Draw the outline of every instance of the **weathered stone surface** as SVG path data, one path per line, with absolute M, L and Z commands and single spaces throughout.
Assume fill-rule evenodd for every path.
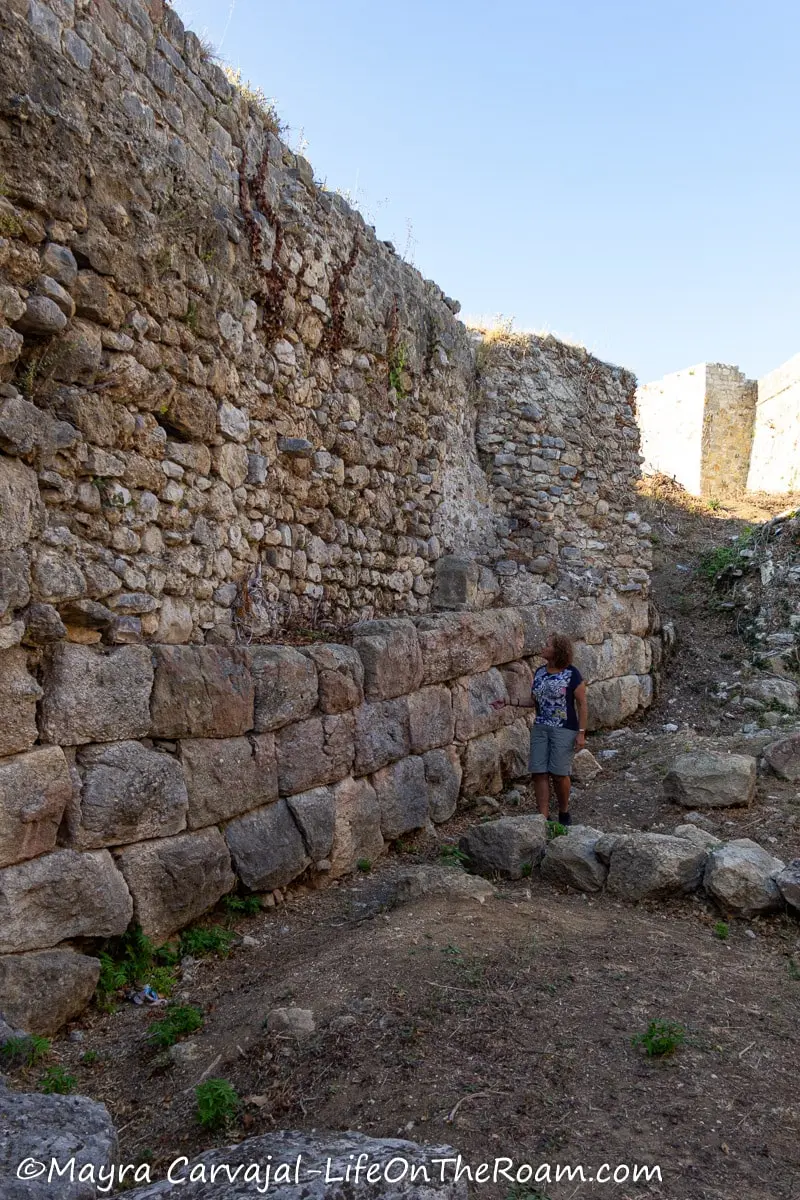
M 585 826 L 576 825 L 568 828 L 567 834 L 552 838 L 548 843 L 541 864 L 542 877 L 552 883 L 584 893 L 600 891 L 605 883 L 609 867 L 597 855 L 595 851 L 602 832 Z
M 410 756 L 373 774 L 372 780 L 380 809 L 381 833 L 386 840 L 393 840 L 412 830 L 422 828 L 428 819 L 428 792 L 423 758 L 416 756 Z
M 508 783 L 529 775 L 528 763 L 530 742 L 530 730 L 526 720 L 522 718 L 499 730 L 494 736 L 497 748 L 499 767 L 503 783 Z
M 288 1007 L 280 1007 L 270 1010 L 265 1019 L 265 1028 L 270 1032 L 290 1034 L 300 1038 L 311 1036 L 317 1030 L 312 1010 L 290 1006 Z
M 433 609 L 460 611 L 470 610 L 477 606 L 480 567 L 474 558 L 454 555 L 445 555 L 438 559 L 435 565 L 435 582 L 431 600 Z
M 77 754 L 77 764 L 82 783 L 78 808 L 70 827 L 71 843 L 79 849 L 91 849 L 119 845 L 177 834 L 185 828 L 188 798 L 181 764 L 172 755 L 149 749 L 137 741 L 128 740 L 115 743 L 82 746 Z
M 678 756 L 664 780 L 664 790 L 666 797 L 688 808 L 711 808 L 750 805 L 755 795 L 757 762 L 752 756 L 706 751 L 694 751 Z
M 62 948 L 0 956 L 0 1009 L 10 1021 L 31 1033 L 43 1035 L 53 1034 L 85 1008 L 94 993 L 99 977 L 101 965 L 99 959 Z
M 701 883 L 707 855 L 706 850 L 682 838 L 655 833 L 641 832 L 619 837 L 612 849 L 607 884 L 609 892 L 628 900 L 659 899 L 693 892 Z
M 52 415 L 19 396 L 18 396 L 0 400 L 0 448 L 4 453 L 30 459 L 37 452 L 48 457 L 56 452 L 69 448 L 79 439 L 79 431 L 65 422 L 54 419 Z
M 703 881 L 705 889 L 724 909 L 746 915 L 777 910 L 781 906 L 782 893 L 777 880 L 786 865 L 750 839 L 738 839 L 725 843 L 709 853 Z
M 493 703 L 502 701 L 504 705 L 508 703 L 508 694 L 502 674 L 495 667 L 485 672 L 456 680 L 452 689 L 452 701 L 456 738 L 465 741 L 492 731 L 507 722 L 508 708 L 494 708 Z
M 92 742 L 117 741 L 146 736 L 150 725 L 150 695 L 153 683 L 153 669 L 149 650 L 143 646 L 124 646 L 106 652 L 70 643 L 54 645 L 45 666 L 44 695 L 41 707 L 40 728 L 43 740 L 62 745 L 73 745 Z
M 35 679 L 28 671 L 26 651 L 15 647 L 0 653 L 0 755 L 11 755 L 27 749 L 37 740 L 36 705 L 43 693 Z
M 72 797 L 73 785 L 66 759 L 61 747 L 40 748 L 0 759 L 0 868 L 54 850 L 59 826 L 65 810 Z
M 30 563 L 27 549 L 20 547 L 12 550 L 0 551 L 0 618 L 4 616 L 27 605 L 30 598 Z
M 165 595 L 162 599 L 156 636 L 157 643 L 166 644 L 184 644 L 190 640 L 193 627 L 193 620 L 191 608 L 186 602 L 176 597 Z
M 327 859 L 331 851 L 334 837 L 336 818 L 336 809 L 333 791 L 328 786 L 310 790 L 295 796 L 286 797 L 286 802 L 300 830 L 307 853 L 314 863 Z
M 526 704 L 530 701 L 533 676 L 533 671 L 528 663 L 524 661 L 519 661 L 506 664 L 499 668 L 508 694 L 509 702 L 514 705 Z
M 416 629 L 411 621 L 404 619 L 390 619 L 362 622 L 355 626 L 353 644 L 362 661 L 364 668 L 364 691 L 368 699 L 389 699 L 404 695 L 417 689 L 421 685 L 423 668 L 421 651 Z
M 314 663 L 318 672 L 319 694 L 319 708 L 324 713 L 334 714 L 357 708 L 364 700 L 364 668 L 360 655 L 351 647 L 331 643 L 311 646 L 303 649 L 302 653 Z
M 32 593 L 38 601 L 57 604 L 76 599 L 84 594 L 86 587 L 86 581 L 82 572 L 72 558 L 62 551 L 51 549 L 42 549 L 35 555 L 32 566 Z
M 254 728 L 254 685 L 242 652 L 214 646 L 158 646 L 153 649 L 155 668 L 151 705 L 151 736 L 169 738 L 213 737 L 219 738 L 236 737 Z
M 538 655 L 552 633 L 562 633 L 574 641 L 581 641 L 596 645 L 603 641 L 605 628 L 597 601 L 588 598 L 579 604 L 557 600 L 520 608 L 518 612 L 523 625 L 524 637 L 521 653 L 515 657 Z
M 235 884 L 227 844 L 217 828 L 208 829 L 128 846 L 117 855 L 117 862 L 132 895 L 135 916 L 144 933 L 158 942 L 191 922 L 218 902 Z
M 398 698 L 393 700 L 379 701 L 364 704 L 355 711 L 355 724 L 354 728 L 355 748 L 354 773 L 359 776 L 369 774 L 407 755 L 409 751 L 409 723 L 408 708 L 405 698 Z
M 83 1096 L 32 1094 L 8 1091 L 0 1081 L 0 1177 L 3 1181 L 3 1200 L 97 1200 L 97 1177 L 101 1170 L 109 1174 L 111 1165 L 119 1162 L 117 1138 L 110 1116 L 104 1106 Z M 23 1160 L 30 1159 L 50 1165 L 52 1159 L 66 1164 L 73 1156 L 75 1160 L 74 1181 L 66 1177 L 27 1179 L 17 1177 L 17 1168 Z M 90 1169 L 95 1182 L 80 1181 L 81 1173 Z
M 440 1169 L 431 1165 L 437 1159 L 455 1160 L 457 1152 L 446 1146 L 421 1145 L 392 1138 L 373 1139 L 359 1133 L 315 1134 L 279 1132 L 262 1137 L 246 1139 L 236 1145 L 210 1151 L 192 1162 L 181 1174 L 188 1180 L 190 1172 L 205 1175 L 207 1181 L 184 1186 L 161 1181 L 126 1193 L 126 1200 L 159 1200 L 186 1195 L 187 1200 L 252 1200 L 254 1183 L 244 1181 L 246 1165 L 253 1163 L 274 1164 L 300 1162 L 302 1166 L 299 1183 L 271 1184 L 270 1191 L 275 1200 L 331 1200 L 331 1180 L 355 1176 L 354 1163 L 361 1154 L 364 1163 L 376 1169 L 369 1183 L 364 1173 L 346 1185 L 349 1200 L 467 1200 L 467 1186 L 463 1176 L 455 1182 L 451 1167 L 444 1171 L 444 1182 L 440 1181 Z M 240 1163 L 242 1168 L 232 1183 L 224 1182 L 228 1172 L 217 1171 L 215 1182 L 211 1182 L 211 1169 L 216 1164 L 226 1164 L 233 1175 Z M 407 1176 L 400 1182 L 392 1182 L 406 1162 L 408 1166 Z
M 580 783 L 587 783 L 591 781 L 602 772 L 602 768 L 595 758 L 588 749 L 582 749 L 575 754 L 573 761 L 572 779 Z
M 36 336 L 49 336 L 60 333 L 67 326 L 67 318 L 55 301 L 43 295 L 30 295 L 27 300 L 25 314 L 15 323 L 19 332 Z
M 518 609 L 494 609 L 483 612 L 449 613 L 418 619 L 417 632 L 423 656 L 424 666 L 422 683 L 428 684 L 440 682 L 485 671 L 491 667 L 521 658 L 524 641 L 523 623 Z
M 789 712 L 797 712 L 799 704 L 799 697 L 800 691 L 795 683 L 789 679 L 773 677 L 766 677 L 753 680 L 746 684 L 744 688 L 745 695 L 756 699 L 769 706 L 774 706 Z
M 245 660 L 253 678 L 255 690 L 255 730 L 261 732 L 278 729 L 290 723 L 301 721 L 313 711 L 317 704 L 318 692 L 317 670 L 311 658 L 288 646 L 250 646 L 244 651 Z
M 459 841 L 459 846 L 469 856 L 471 868 L 482 874 L 496 874 L 507 878 L 518 879 L 540 862 L 547 844 L 547 822 L 542 815 L 506 817 L 472 827 Z
M 450 689 L 444 686 L 431 686 L 412 693 L 406 698 L 410 746 L 412 753 L 423 753 L 428 750 L 447 745 L 453 741 L 455 728 L 452 699 Z
M 691 842 L 700 848 L 709 850 L 722 844 L 722 840 L 709 831 L 695 824 L 680 824 L 673 832 L 674 836 L 683 838 Z
M 797 912 L 800 913 L 800 857 L 791 862 L 775 876 L 775 880 L 786 903 Z
M 462 790 L 465 796 L 496 795 L 502 791 L 503 781 L 500 747 L 496 734 L 489 734 L 473 739 L 468 742 L 463 752 Z
M 381 830 L 381 810 L 375 790 L 369 780 L 346 778 L 332 789 L 335 809 L 335 823 L 333 843 L 330 855 L 332 878 L 338 878 L 354 869 L 359 860 L 373 861 L 384 851 L 384 842 Z
M 773 742 L 764 748 L 763 754 L 766 764 L 778 777 L 793 783 L 800 783 L 800 731 Z
M 408 903 L 425 896 L 435 896 L 460 902 L 465 900 L 476 901 L 481 904 L 497 894 L 497 889 L 487 880 L 480 876 L 468 874 L 459 867 L 441 867 L 426 864 L 401 873 L 392 882 L 394 904 Z
M 613 633 L 598 645 L 579 642 L 575 644 L 573 661 L 587 682 L 591 683 L 629 675 L 644 675 L 649 671 L 651 663 L 651 651 L 647 641 L 639 637 Z
M 299 828 L 286 801 L 282 799 L 273 804 L 256 810 L 231 822 L 226 826 L 225 834 L 236 872 L 246 887 L 253 891 L 264 891 L 284 886 L 301 874 L 311 862 Z
M 24 545 L 40 533 L 43 527 L 45 510 L 40 495 L 36 473 L 32 469 L 16 459 L 2 456 L 0 460 L 0 551 L 15 549 Z
M 431 820 L 438 823 L 448 820 L 455 812 L 460 791 L 462 775 L 462 768 L 456 748 L 451 746 L 445 749 L 437 749 L 426 752 L 423 756 L 424 770 L 428 793 L 428 809 Z
M 79 937 L 108 937 L 124 933 L 134 910 L 128 890 L 108 851 L 103 850 L 81 853 L 64 848 L 0 871 L 0 953 L 13 953 L 25 950 L 51 947 L 62 941 Z
M 276 800 L 278 795 L 278 784 L 274 734 L 262 734 L 243 737 L 218 739 L 210 738 L 184 739 L 179 744 L 179 753 L 188 792 L 188 827 L 194 829 L 225 821 Z
M 351 713 L 312 718 L 283 728 L 276 735 L 279 789 L 280 795 L 293 795 L 321 785 L 337 782 L 349 774 L 354 758 L 354 720 Z
M 22 639 L 24 644 L 34 647 L 49 645 L 66 637 L 66 628 L 58 612 L 53 606 L 48 604 L 31 603 L 24 615 L 25 623 L 25 632 Z
M 587 727 L 591 731 L 600 728 L 611 728 L 619 725 L 639 709 L 641 697 L 641 683 L 638 675 L 629 675 L 587 685 L 588 716 Z

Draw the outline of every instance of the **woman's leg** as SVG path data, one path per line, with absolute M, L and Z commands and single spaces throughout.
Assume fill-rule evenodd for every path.
M 571 772 L 577 731 L 558 729 L 552 732 L 552 742 L 549 763 L 549 769 L 558 803 L 559 814 L 558 819 L 561 824 L 570 825 L 569 805 L 571 786 Z
M 558 806 L 559 812 L 558 819 L 561 824 L 568 825 L 571 820 L 569 812 L 569 802 L 571 786 L 571 780 L 569 775 L 552 775 L 554 791 L 558 801 Z
M 548 770 L 548 765 L 550 748 L 549 729 L 541 725 L 534 724 L 531 729 L 530 742 L 529 769 L 533 777 L 534 792 L 539 812 L 547 818 L 549 814 L 549 796 L 550 790 Z
M 550 778 L 548 774 L 544 773 L 537 773 L 533 775 L 534 791 L 539 812 L 547 818 L 549 818 L 550 799 Z

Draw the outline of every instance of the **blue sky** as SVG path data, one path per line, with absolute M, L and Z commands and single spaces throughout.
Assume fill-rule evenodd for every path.
M 546 329 L 578 339 L 596 354 L 634 369 L 643 382 L 704 360 L 735 363 L 754 378 L 800 351 L 800 158 L 798 154 L 800 3 L 795 0 L 439 0 L 179 0 L 183 20 L 275 101 L 295 149 L 299 144 L 326 186 L 351 193 L 376 230 L 474 316 L 501 314 L 522 329 Z

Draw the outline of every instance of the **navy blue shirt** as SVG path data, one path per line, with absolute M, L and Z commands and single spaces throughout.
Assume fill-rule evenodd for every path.
M 577 731 L 579 726 L 574 698 L 575 689 L 583 682 L 581 673 L 572 665 L 556 672 L 548 672 L 546 665 L 539 667 L 535 673 L 531 690 L 531 694 L 536 704 L 536 712 L 535 723 L 549 727 L 564 728 Z

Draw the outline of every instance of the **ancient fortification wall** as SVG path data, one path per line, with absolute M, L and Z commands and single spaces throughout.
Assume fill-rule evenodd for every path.
M 588 678 L 592 725 L 614 725 L 650 702 L 660 647 L 647 601 L 648 531 L 635 511 L 631 489 L 639 464 L 632 376 L 550 338 L 475 338 L 456 318 L 457 304 L 403 262 L 340 198 L 317 187 L 309 164 L 282 146 L 270 117 L 232 85 L 161 0 L 11 0 L 2 7 L 0 263 L 0 1007 L 13 1015 L 34 995 L 49 995 L 46 1012 L 25 1010 L 26 1023 L 43 1028 L 64 1019 L 95 987 L 98 945 L 135 919 L 157 939 L 183 926 L 239 882 L 254 891 L 340 875 L 408 830 L 450 817 L 460 797 L 494 791 L 525 771 L 527 724 L 489 706 L 493 699 L 527 691 L 542 638 L 555 626 L 575 635 L 577 663 Z M 352 626 L 348 636 L 300 649 L 274 643 L 290 618 Z
M 754 491 L 792 492 L 800 490 L 800 353 L 758 381 L 758 395 L 752 453 L 747 487 Z
M 692 494 L 718 495 L 746 490 L 782 493 L 800 488 L 800 354 L 757 382 L 746 378 L 737 367 L 714 363 L 699 364 L 638 388 L 636 398 L 645 474 L 661 471 L 675 478 Z

